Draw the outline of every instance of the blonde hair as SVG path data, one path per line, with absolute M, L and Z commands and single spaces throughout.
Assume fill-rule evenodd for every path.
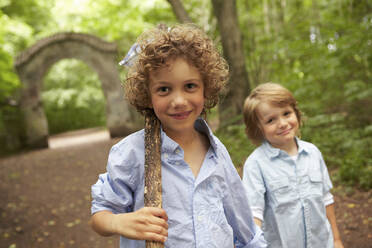
M 191 24 L 182 24 L 169 28 L 159 26 L 142 34 L 137 41 L 141 51 L 135 64 L 129 69 L 124 87 L 126 98 L 137 110 L 143 114 L 150 105 L 151 101 L 150 95 L 148 87 L 149 83 L 149 73 L 165 66 L 169 66 L 168 61 L 178 57 L 182 57 L 191 65 L 197 68 L 202 78 L 204 85 L 204 95 L 205 99 L 204 110 L 209 109 L 217 105 L 219 98 L 219 94 L 224 90 L 228 77 L 228 64 L 223 58 L 217 50 L 212 41 L 202 30 Z
M 264 134 L 262 133 L 257 113 L 257 109 L 258 105 L 262 102 L 267 102 L 276 106 L 283 107 L 287 106 L 291 106 L 296 114 L 299 125 L 301 126 L 302 122 L 302 115 L 297 105 L 297 101 L 289 90 L 279 84 L 269 82 L 260 85 L 253 89 L 249 96 L 245 99 L 243 109 L 243 113 L 244 121 L 246 128 L 246 133 L 248 137 L 254 144 L 258 146 L 263 142 L 264 138 Z

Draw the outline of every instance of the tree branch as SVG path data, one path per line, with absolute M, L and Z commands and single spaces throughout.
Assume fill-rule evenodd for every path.
M 162 207 L 162 191 L 161 168 L 161 149 L 160 126 L 160 122 L 153 112 L 149 111 L 145 116 L 145 179 L 144 198 L 144 202 L 145 206 L 150 207 Z M 146 241 L 146 248 L 160 248 L 164 247 L 163 243 L 151 241 Z

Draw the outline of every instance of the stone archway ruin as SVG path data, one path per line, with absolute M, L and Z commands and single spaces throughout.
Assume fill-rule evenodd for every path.
M 117 57 L 118 53 L 116 44 L 104 41 L 97 37 L 86 34 L 67 32 L 69 33 L 59 33 L 41 40 L 22 53 L 16 58 L 15 67 L 23 86 L 21 90 L 20 108 L 23 118 L 25 142 L 26 146 L 34 148 L 48 147 L 48 123 L 41 102 L 40 95 L 42 87 L 42 82 L 45 75 L 52 66 L 61 59 L 72 58 L 78 59 L 84 62 L 96 72 L 102 84 L 102 87 L 106 101 L 106 121 L 111 137 L 124 136 L 136 129 L 135 121 L 136 116 L 135 112 L 124 99 L 123 93 L 117 68 Z

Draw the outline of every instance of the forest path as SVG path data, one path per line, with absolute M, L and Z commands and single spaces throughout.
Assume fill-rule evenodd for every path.
M 89 248 L 118 248 L 118 237 L 103 238 L 92 231 L 88 224 L 90 216 L 90 193 L 91 185 L 97 181 L 98 174 L 105 171 L 107 157 L 111 146 L 119 141 L 119 139 L 110 139 L 107 131 L 100 129 L 89 129 L 51 137 L 50 142 L 51 148 L 26 152 L 5 158 L 0 158 L 0 247 L 9 248 L 62 248 L 66 247 Z M 336 213 L 338 222 L 345 248 L 372 248 L 372 239 L 372 203 L 371 192 L 362 192 L 354 189 L 352 194 L 346 194 L 347 188 L 339 186 L 334 189 L 336 203 Z

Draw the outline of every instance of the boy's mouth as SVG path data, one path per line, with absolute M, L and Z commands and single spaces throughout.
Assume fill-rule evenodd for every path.
M 291 129 L 292 131 L 292 128 L 288 128 L 290 129 L 287 129 L 279 133 L 280 134 L 277 134 L 282 136 L 287 134 L 290 133 Z
M 187 111 L 178 113 L 172 114 L 170 114 L 171 117 L 178 120 L 182 120 L 187 118 L 190 114 L 193 111 Z

